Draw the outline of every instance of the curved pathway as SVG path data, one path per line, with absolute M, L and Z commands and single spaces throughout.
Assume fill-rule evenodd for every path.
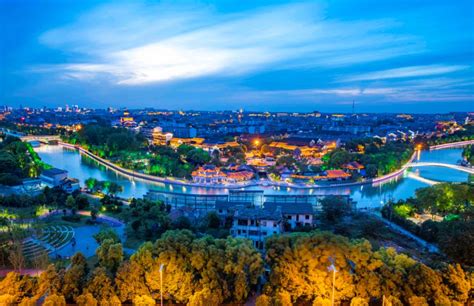
M 474 174 L 474 169 L 472 168 L 457 165 L 444 163 L 432 162 L 417 162 L 413 163 L 413 162 L 406 165 L 410 168 L 415 167 L 423 167 L 428 166 L 428 167 L 432 166 L 439 167 L 444 167 L 453 169 L 465 172 L 472 174 Z
M 438 145 L 434 145 L 429 147 L 430 150 L 434 150 L 443 149 L 460 147 L 468 145 L 474 144 L 474 140 L 467 140 L 465 141 L 455 142 L 442 144 Z

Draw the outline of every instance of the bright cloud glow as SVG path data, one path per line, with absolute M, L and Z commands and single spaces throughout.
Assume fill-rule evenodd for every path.
M 83 17 L 75 24 L 49 31 L 42 35 L 41 41 L 49 46 L 83 53 L 89 60 L 83 63 L 53 66 L 67 77 L 83 79 L 106 75 L 118 84 L 137 85 L 155 82 L 194 78 L 212 75 L 227 76 L 249 73 L 278 65 L 279 69 L 287 67 L 323 67 L 342 66 L 385 59 L 405 54 L 416 53 L 423 51 L 423 43 L 410 35 L 388 35 L 383 32 L 398 25 L 392 20 L 359 21 L 347 22 L 324 19 L 319 8 L 311 4 L 292 4 L 294 5 L 275 6 L 246 13 L 216 16 L 205 7 L 194 8 L 191 14 L 188 9 L 179 14 L 179 18 L 165 7 L 157 6 L 147 10 L 137 7 L 116 8 L 104 15 L 104 7 Z M 124 13 L 128 15 L 133 31 L 122 25 L 116 29 L 111 17 L 115 15 L 122 22 Z M 135 21 L 142 18 L 147 21 L 145 27 Z M 97 47 L 89 50 L 83 47 L 95 43 Z M 204 16 L 215 21 L 211 23 L 202 20 Z M 136 46 L 130 48 L 130 42 L 134 42 Z M 173 25 L 175 30 L 167 32 Z

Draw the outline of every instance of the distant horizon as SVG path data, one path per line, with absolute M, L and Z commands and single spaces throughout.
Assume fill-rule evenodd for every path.
M 243 108 L 258 111 L 292 111 L 306 112 L 316 108 L 331 112 L 350 112 L 352 100 L 356 100 L 356 111 L 365 112 L 431 112 L 469 111 L 474 102 L 474 1 L 464 0 L 447 3 L 441 0 L 426 1 L 394 0 L 383 1 L 369 0 L 306 1 L 258 0 L 250 2 L 214 1 L 127 1 L 97 0 L 85 1 L 25 0 L 21 1 L 0 1 L 0 19 L 3 25 L 0 29 L 0 104 L 18 105 L 27 103 L 36 107 L 64 104 L 79 104 L 91 108 L 104 108 L 108 106 L 136 108 L 151 107 L 214 110 L 218 108 Z
M 302 113 L 300 114 L 314 113 L 318 112 L 322 114 L 335 114 L 335 113 L 348 115 L 353 114 L 359 115 L 360 114 L 407 114 L 428 115 L 432 115 L 441 114 L 439 115 L 462 113 L 474 113 L 474 108 L 470 110 L 449 111 L 439 112 L 415 112 L 397 111 L 399 112 L 391 111 L 382 111 L 378 112 L 372 111 L 336 111 L 314 110 L 303 111 L 281 110 L 274 111 L 270 110 L 265 110 L 243 109 L 244 113 L 248 112 L 261 113 Z M 167 108 L 159 108 L 151 106 L 139 107 L 116 107 L 112 106 L 98 107 L 88 107 L 77 104 L 68 104 L 67 106 L 71 107 L 76 105 L 80 108 L 95 110 L 106 110 L 109 108 L 113 108 L 119 111 L 121 110 L 136 111 L 150 109 L 157 111 L 164 111 L 177 112 L 181 111 L 186 112 L 239 112 L 240 108 L 234 109 L 216 109 L 212 110 L 208 109 L 191 109 L 193 108 L 185 109 L 181 108 L 177 109 Z M 62 105 L 52 106 L 46 106 L 46 108 L 49 109 L 65 108 L 66 104 Z M 23 108 L 41 109 L 45 106 L 36 106 L 22 105 Z M 21 109 L 19 105 L 15 106 L 6 104 L 4 105 L 18 110 Z

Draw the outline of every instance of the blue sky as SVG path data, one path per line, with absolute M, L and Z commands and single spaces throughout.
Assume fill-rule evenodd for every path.
M 264 1 L 50 1 L 0 0 L 0 104 L 12 105 L 55 106 L 69 104 L 101 108 L 109 106 L 136 108 L 141 107 L 206 110 L 239 109 L 266 111 L 351 111 L 352 100 L 356 102 L 356 112 L 429 112 L 474 111 L 474 2 L 470 0 L 446 1 L 407 1 L 345 0 L 298 2 Z

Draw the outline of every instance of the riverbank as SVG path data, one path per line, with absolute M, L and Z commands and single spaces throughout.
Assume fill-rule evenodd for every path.
M 160 183 L 183 186 L 214 189 L 235 189 L 262 186 L 265 187 L 277 187 L 301 189 L 322 189 L 342 187 L 351 187 L 372 184 L 378 185 L 385 182 L 393 180 L 402 175 L 409 165 L 416 158 L 416 153 L 415 151 L 409 161 L 403 165 L 401 169 L 378 178 L 365 180 L 357 182 L 339 183 L 323 185 L 306 185 L 283 182 L 279 182 L 268 180 L 255 180 L 240 184 L 218 185 L 217 184 L 209 185 L 200 184 L 174 178 L 166 177 L 158 177 L 126 169 L 98 156 L 79 146 L 74 145 L 62 142 L 57 143 L 66 148 L 76 150 L 94 160 L 98 162 L 102 165 L 124 176 L 129 178 L 142 180 L 149 183 Z

